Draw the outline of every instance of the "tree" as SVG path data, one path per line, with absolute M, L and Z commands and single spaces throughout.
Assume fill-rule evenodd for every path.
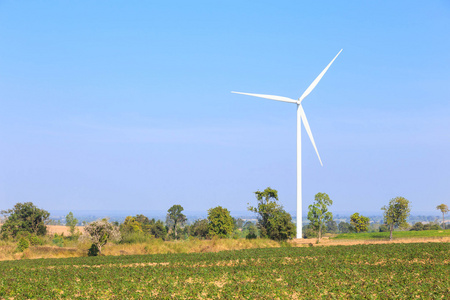
M 78 219 L 75 218 L 72 212 L 69 212 L 68 215 L 67 214 L 65 218 L 66 222 L 66 226 L 68 226 L 72 237 L 75 236 L 76 232 L 76 226 L 78 223 Z
M 290 215 L 275 201 L 278 201 L 278 191 L 269 187 L 262 192 L 256 190 L 255 195 L 258 202 L 257 207 L 249 206 L 248 210 L 258 214 L 258 221 L 257 225 L 261 236 L 277 240 L 281 238 L 284 239 L 293 238 L 295 235 L 295 228 Z
M 394 227 L 405 228 L 409 227 L 406 221 L 410 213 L 410 202 L 406 198 L 402 197 L 397 197 L 392 199 L 391 199 L 388 206 L 384 206 L 381 208 L 384 212 L 384 222 L 389 226 L 390 234 L 389 240 L 392 240 Z
M 27 232 L 31 233 L 35 235 L 45 235 L 47 231 L 45 223 L 48 219 L 51 214 L 45 210 L 37 208 L 32 202 L 27 202 L 25 203 L 18 203 L 11 209 L 5 211 L 1 211 L 1 214 L 6 215 L 7 219 L 1 228 L 1 233 L 3 237 L 10 236 L 14 238 L 21 232 Z
M 206 219 L 199 219 L 194 222 L 191 229 L 191 234 L 192 236 L 200 238 L 205 239 L 208 237 L 209 229 L 208 224 L 208 220 Z
M 256 239 L 257 237 L 257 232 L 258 230 L 256 226 L 251 222 L 246 222 L 249 223 L 250 223 L 246 228 L 248 232 L 245 237 L 247 238 L 245 239 Z
M 146 215 L 139 214 L 135 216 L 135 220 L 143 225 L 147 225 L 151 224 L 151 222 L 148 217 L 144 216 Z
M 327 222 L 333 219 L 332 213 L 328 211 L 328 206 L 332 205 L 333 202 L 326 193 L 317 193 L 315 196 L 315 202 L 311 205 L 309 205 L 309 211 L 307 217 L 313 227 L 318 233 L 318 240 L 319 242 L 322 236 L 322 232 L 324 225 Z
M 337 233 L 338 229 L 337 223 L 333 220 L 331 220 L 326 223 L 326 231 L 330 233 Z
M 185 215 L 181 213 L 184 209 L 181 205 L 173 205 L 170 209 L 169 207 L 168 213 L 166 218 L 166 222 L 169 226 L 173 228 L 174 237 L 177 238 L 177 225 L 181 226 L 185 223 L 187 219 Z
M 101 255 L 101 250 L 104 245 L 109 241 L 115 241 L 120 240 L 121 236 L 119 229 L 111 223 L 107 219 L 103 219 L 88 223 L 85 227 L 84 230 L 89 238 L 93 244 L 98 250 Z
M 211 237 L 216 236 L 222 238 L 229 236 L 233 232 L 234 226 L 233 219 L 230 214 L 230 212 L 225 208 L 220 207 L 222 206 L 218 206 L 208 210 L 208 232 Z
M 279 209 L 274 212 L 272 217 L 268 219 L 268 227 L 267 231 L 268 235 L 271 239 L 279 241 L 283 241 L 294 237 L 296 233 L 296 228 L 292 220 L 291 215 L 282 209 Z
M 360 213 L 355 213 L 350 216 L 350 223 L 354 231 L 358 233 L 361 232 L 367 232 L 368 230 L 369 223 L 370 219 L 367 217 L 360 215 L 358 214 Z
M 160 220 L 154 221 L 156 220 L 152 219 L 153 222 L 150 223 L 152 223 L 150 229 L 150 233 L 156 238 L 166 239 L 167 233 L 167 231 L 165 227 L 163 222 Z
M 120 226 L 120 231 L 125 234 L 133 233 L 138 232 L 143 232 L 142 228 L 142 224 L 136 220 L 136 217 L 128 216 L 127 216 L 124 221 Z
M 442 228 L 445 229 L 445 213 L 446 215 L 449 211 L 449 207 L 448 206 L 444 204 L 441 204 L 437 206 L 436 209 L 441 211 L 443 216 L 443 221 L 442 225 L 443 224 Z
M 339 232 L 342 233 L 350 233 L 351 231 L 351 225 L 348 223 L 344 222 L 340 222 L 338 226 Z

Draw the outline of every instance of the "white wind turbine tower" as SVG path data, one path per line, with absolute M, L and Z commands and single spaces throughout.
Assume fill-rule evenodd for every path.
M 342 51 L 342 48 L 337 55 L 333 59 L 312 83 L 305 91 L 298 100 L 280 96 L 248 93 L 232 92 L 233 93 L 247 95 L 279 101 L 297 104 L 297 238 L 300 239 L 302 238 L 302 201 L 301 168 L 301 125 L 302 119 L 305 128 L 316 152 L 319 159 L 321 165 L 323 166 L 321 159 L 316 146 L 314 140 L 311 130 L 304 111 L 301 104 L 304 98 L 306 98 L 316 86 L 322 78 L 329 68 L 334 61 Z

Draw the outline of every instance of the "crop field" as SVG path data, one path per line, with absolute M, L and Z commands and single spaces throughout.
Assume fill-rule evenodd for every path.
M 393 231 L 393 238 L 431 238 L 450 237 L 450 229 L 446 229 L 444 230 L 434 230 L 412 231 Z M 388 240 L 390 233 L 388 232 L 365 232 L 361 233 L 346 233 L 337 235 L 334 239 L 383 239 Z
M 431 299 L 450 299 L 450 243 L 417 243 L 411 244 L 364 245 L 351 246 L 266 248 L 212 253 L 168 254 L 151 255 L 86 257 L 62 259 L 43 259 L 0 262 L 0 299 L 57 299 L 61 298 L 76 299 L 147 299 L 151 298 L 166 299 L 317 299 L 410 299 L 414 298 Z

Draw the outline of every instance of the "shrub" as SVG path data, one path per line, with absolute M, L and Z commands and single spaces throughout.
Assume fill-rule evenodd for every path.
M 420 222 L 416 222 L 412 227 L 410 230 L 411 231 L 423 231 L 424 229 L 424 224 Z
M 310 225 L 306 225 L 308 226 L 303 227 L 302 234 L 303 232 L 303 238 L 316 238 L 318 236 L 318 232 Z
M 55 234 L 52 240 L 52 243 L 59 247 L 64 247 L 64 239 L 62 235 Z
M 39 245 L 43 245 L 44 243 L 44 241 L 43 240 L 36 236 L 30 236 L 29 241 L 32 246 Z
M 381 226 L 380 224 L 379 231 L 380 232 L 388 232 L 389 230 L 388 226 L 384 224 L 382 224 Z
M 28 240 L 25 238 L 24 237 L 20 238 L 20 239 L 16 249 L 17 252 L 22 252 L 26 249 L 28 249 L 30 245 Z
M 88 250 L 88 256 L 98 256 L 99 254 L 99 248 L 94 244 L 92 244 L 90 248 Z

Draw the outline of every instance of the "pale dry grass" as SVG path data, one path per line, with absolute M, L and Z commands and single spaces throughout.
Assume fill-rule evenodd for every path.
M 279 243 L 271 240 L 261 239 L 254 240 L 236 239 L 223 239 L 203 240 L 193 239 L 186 241 L 170 241 L 166 242 L 159 240 L 155 240 L 147 243 L 131 244 L 111 244 L 107 245 L 102 249 L 102 253 L 106 255 L 127 255 L 150 254 L 181 253 L 217 252 L 227 250 L 234 250 L 258 248 L 280 247 Z
M 47 225 L 47 234 L 51 235 L 58 234 L 64 234 L 64 236 L 70 236 L 70 229 L 68 226 L 60 225 Z M 76 230 L 80 233 L 83 234 L 84 232 L 84 226 L 76 226 Z

